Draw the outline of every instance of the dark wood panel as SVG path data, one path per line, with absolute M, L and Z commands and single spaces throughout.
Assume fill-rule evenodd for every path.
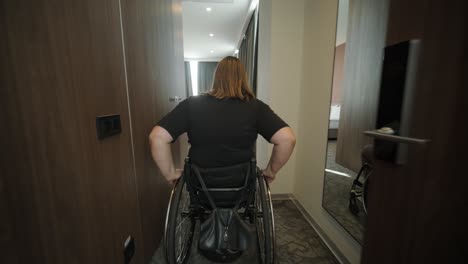
M 139 196 L 139 203 L 142 225 L 145 263 L 148 261 L 160 243 L 164 228 L 165 215 L 170 189 L 151 158 L 148 140 L 148 136 L 155 123 L 165 114 L 175 106 L 175 102 L 169 102 L 169 97 L 178 96 L 185 97 L 185 79 L 183 61 L 181 2 L 168 0 L 126 0 L 121 2 L 124 25 L 124 34 L 129 93 L 131 111 L 136 172 Z M 175 143 L 173 149 L 176 163 L 181 166 L 183 158 L 186 154 L 187 143 L 185 139 Z
M 372 183 L 365 241 L 363 249 L 362 263 L 467 263 L 468 233 L 468 211 L 466 193 L 468 182 L 466 167 L 468 140 L 468 127 L 463 123 L 466 118 L 466 104 L 468 97 L 466 86 L 468 65 L 466 48 L 468 44 L 467 17 L 464 11 L 468 9 L 467 1 L 445 1 L 427 0 L 422 13 L 423 25 L 421 36 L 423 47 L 420 60 L 411 120 L 413 120 L 410 135 L 414 137 L 432 139 L 426 148 L 411 146 L 409 150 L 409 159 L 405 166 L 396 167 L 389 164 L 379 163 L 375 172 L 377 176 Z
M 2 35 L 7 42 L 2 45 L 2 54 L 9 54 L 1 57 L 2 71 L 1 87 L 6 90 L 6 97 L 2 99 L 2 109 L 6 108 L 9 131 L 2 138 L 2 145 L 7 144 L 8 164 L 2 163 L 2 178 L 6 180 L 9 222 L 13 224 L 13 233 L 2 230 L 3 241 L 12 241 L 11 249 L 2 254 L 13 263 L 123 263 L 123 243 L 129 233 L 141 241 L 136 189 L 131 153 L 129 121 L 126 96 L 119 5 L 117 1 L 46 1 L 6 0 L 1 2 L 2 18 Z M 122 134 L 99 142 L 96 137 L 95 116 L 120 113 L 122 118 Z M 142 259 L 137 252 L 135 261 L 141 263 Z
M 26 127 L 18 110 L 19 99 L 14 80 L 8 42 L 7 27 L 3 5 L 0 1 L 0 34 L 2 38 L 0 45 L 0 121 L 3 127 L 0 136 L 0 187 L 0 252 L 5 263 L 24 263 L 32 259 L 36 259 L 38 264 L 44 263 L 43 255 L 39 239 L 29 239 L 40 228 L 38 224 L 38 217 L 35 210 L 31 210 L 34 204 L 33 187 L 31 183 L 31 164 L 26 162 L 29 158 L 25 136 Z M 18 249 L 27 249 L 19 254 Z
M 374 129 L 377 109 L 382 60 L 387 21 L 389 0 L 362 0 L 358 1 L 350 1 L 349 10 L 349 17 L 345 57 L 343 95 L 340 117 L 336 158 L 336 162 L 343 166 L 357 172 L 361 166 L 361 150 L 369 142 L 361 133 L 366 130 Z
M 411 1 L 397 0 L 391 0 L 390 5 L 388 21 L 388 26 L 386 40 L 387 45 L 395 44 L 407 40 L 420 38 L 422 36 L 423 26 L 423 14 L 426 8 L 427 0 L 415 0 Z

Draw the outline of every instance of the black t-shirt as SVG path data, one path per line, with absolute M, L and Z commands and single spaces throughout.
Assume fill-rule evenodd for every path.
M 193 162 L 199 166 L 209 168 L 227 166 L 249 161 L 254 156 L 254 145 L 258 134 L 262 135 L 266 140 L 270 141 L 271 137 L 281 128 L 288 126 L 280 117 L 274 113 L 268 105 L 257 99 L 246 101 L 235 99 L 225 99 L 221 100 L 209 95 L 199 95 L 201 96 L 190 97 L 180 103 L 157 124 L 167 130 L 175 141 L 182 133 L 187 132 L 191 146 L 189 156 Z

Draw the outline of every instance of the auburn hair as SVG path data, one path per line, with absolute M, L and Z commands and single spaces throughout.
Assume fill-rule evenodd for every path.
M 231 98 L 235 98 L 246 101 L 256 98 L 254 94 L 250 88 L 247 79 L 247 75 L 244 67 L 241 62 L 238 58 L 232 56 L 228 56 L 223 59 L 219 62 L 215 71 L 212 88 L 208 93 L 210 95 L 215 97 L 219 99 Z

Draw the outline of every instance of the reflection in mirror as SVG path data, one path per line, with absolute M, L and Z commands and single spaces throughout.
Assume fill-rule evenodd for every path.
M 346 39 L 347 35 L 349 6 L 349 0 L 340 0 L 338 14 L 336 43 L 333 82 L 330 109 L 326 163 L 323 198 L 323 206 L 358 242 L 362 243 L 365 222 L 366 210 L 365 206 L 367 185 L 367 177 L 372 172 L 371 163 L 368 159 L 363 159 L 365 165 L 360 169 L 353 168 L 337 161 L 336 157 L 340 142 L 338 139 L 343 130 L 340 130 L 340 114 L 342 109 L 345 85 L 344 84 Z M 364 155 L 371 149 L 367 148 L 367 150 L 362 150 Z

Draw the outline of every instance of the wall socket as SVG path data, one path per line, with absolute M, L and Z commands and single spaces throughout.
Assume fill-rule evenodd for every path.
M 128 236 L 124 243 L 124 262 L 125 264 L 129 264 L 135 252 L 135 242 L 133 237 L 132 236 Z

